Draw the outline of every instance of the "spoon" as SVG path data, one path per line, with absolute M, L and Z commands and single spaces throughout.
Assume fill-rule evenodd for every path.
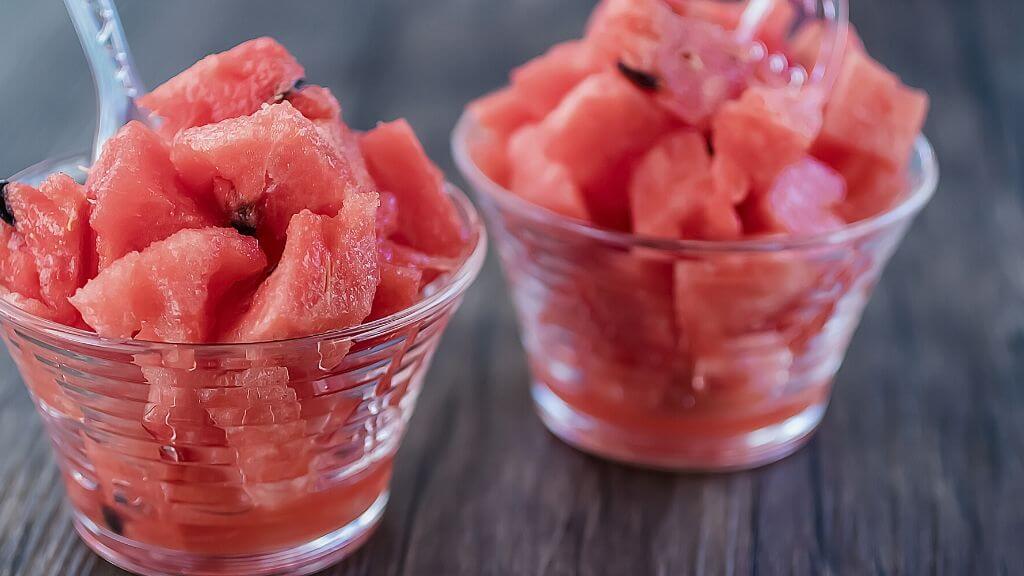
M 149 115 L 136 104 L 135 99 L 145 91 L 134 65 L 118 14 L 113 0 L 65 0 L 65 5 L 77 32 L 92 73 L 97 95 L 97 122 L 92 151 L 93 162 L 99 157 L 104 143 L 129 121 L 139 120 L 150 124 Z

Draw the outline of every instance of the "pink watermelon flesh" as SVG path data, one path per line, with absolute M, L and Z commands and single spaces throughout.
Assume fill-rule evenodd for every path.
M 805 156 L 821 126 L 821 106 L 817 98 L 789 88 L 769 88 L 753 87 L 746 91 L 740 99 L 724 104 L 715 116 L 713 122 L 713 145 L 716 155 L 727 158 L 743 169 L 750 177 L 753 186 L 758 189 L 769 187 L 782 169 Z
M 660 137 L 671 130 L 675 123 L 669 115 L 653 104 L 650 98 L 615 70 L 591 76 L 578 85 L 544 121 L 537 125 L 536 145 L 550 161 L 564 167 L 574 183 L 581 191 L 591 220 L 599 225 L 615 229 L 628 230 L 630 222 L 627 183 L 629 166 L 635 161 Z M 515 152 L 509 151 L 515 164 Z
M 391 315 L 411 306 L 418 301 L 421 284 L 423 280 L 423 271 L 416 267 L 399 266 L 382 260 L 380 266 L 380 282 L 374 295 L 372 309 L 368 320 L 374 320 Z
M 733 34 L 713 24 L 691 19 L 672 17 L 657 48 L 655 59 L 655 72 L 663 86 L 658 90 L 658 102 L 688 124 L 697 127 L 704 127 L 714 112 L 725 103 L 739 97 L 746 87 L 755 65 L 751 44 L 737 40 Z
M 509 155 L 513 163 L 510 185 L 511 190 L 529 202 L 567 217 L 585 221 L 590 219 L 583 195 L 566 167 L 551 160 L 544 151 L 544 135 L 540 128 L 535 126 L 528 126 L 515 134 L 509 144 Z
M 57 173 L 47 178 L 38 189 L 20 183 L 11 183 L 6 187 L 5 196 L 6 203 L 15 220 L 15 235 L 21 235 L 34 260 L 34 269 L 38 274 L 39 296 L 43 303 L 53 311 L 49 318 L 72 325 L 79 316 L 67 299 L 86 282 L 93 260 L 93 252 L 88 223 L 88 202 L 84 188 L 67 175 Z M 33 284 L 22 284 L 32 293 Z M 28 274 L 33 267 L 28 266 L 26 271 L 17 274 Z M 24 278 L 19 278 L 19 282 L 31 282 Z M 33 293 L 22 295 L 32 297 Z M 9 237 L 8 248 L 12 244 Z
M 254 113 L 265 103 L 276 102 L 304 76 L 304 69 L 285 48 L 272 39 L 264 37 L 245 42 L 225 52 L 208 56 L 141 98 L 138 103 L 164 118 L 160 133 L 169 138 L 188 128 L 210 124 Z
M 41 297 L 39 278 L 34 256 L 23 234 L 17 232 L 16 227 L 4 222 L 0 227 L 0 283 L 8 291 L 26 298 L 33 299 L 38 301 Z M 2 194 L 4 210 L 13 219 L 7 197 L 11 185 L 4 182 L 0 188 Z
M 339 157 L 351 166 L 356 179 L 365 190 L 371 190 L 375 187 L 369 174 L 359 146 L 358 135 L 344 123 L 340 104 L 329 89 L 314 85 L 308 85 L 288 93 L 287 100 L 305 117 L 314 122 L 323 137 L 332 144 Z
M 929 104 L 927 94 L 904 85 L 897 77 L 864 53 L 854 51 L 847 54 L 826 108 L 821 134 L 821 144 L 875 157 L 894 170 L 902 169 L 908 161 L 915 141 L 924 123 Z
M 335 217 L 320 216 L 304 210 L 293 217 L 288 229 L 288 240 L 277 268 L 256 292 L 250 309 L 228 335 L 228 340 L 236 342 L 258 342 L 306 336 L 361 324 L 370 313 L 376 288 L 380 281 L 375 230 L 375 217 L 379 198 L 373 193 L 352 195 Z
M 129 252 L 138 251 L 184 228 L 200 228 L 216 225 L 219 218 L 209 210 L 200 209 L 195 201 L 189 196 L 170 159 L 170 151 L 158 135 L 141 123 L 133 121 L 128 124 L 106 143 L 101 156 L 90 172 L 85 188 L 94 203 L 89 222 L 95 232 L 99 270 L 104 269 Z
M 598 51 L 611 61 L 619 61 L 633 68 L 649 71 L 654 65 L 654 55 L 665 25 L 673 16 L 669 6 L 660 0 L 604 0 L 595 9 L 586 27 L 586 39 Z
M 399 209 L 397 239 L 411 247 L 432 255 L 452 257 L 461 254 L 466 242 L 466 232 L 462 227 L 458 212 L 446 193 L 443 174 L 429 159 L 409 124 L 402 119 L 388 123 L 382 123 L 362 136 L 361 147 L 371 176 L 381 190 L 389 192 L 396 197 Z
M 871 156 L 838 152 L 827 156 L 827 162 L 842 174 L 847 184 L 847 195 L 843 202 L 836 207 L 836 211 L 848 222 L 856 222 L 883 213 L 896 205 L 910 187 L 905 167 L 895 171 L 885 163 Z
M 263 108 L 251 116 L 227 120 L 220 123 L 186 130 L 175 139 L 172 151 L 172 160 L 185 181 L 193 188 L 210 191 L 221 208 L 238 228 L 255 233 L 269 254 L 279 253 L 291 217 L 306 208 L 317 214 L 335 216 L 348 196 L 363 190 L 356 167 L 346 159 L 337 155 L 332 144 L 325 139 L 311 121 L 304 117 L 289 103 L 283 102 Z
M 389 238 L 398 231 L 399 227 L 398 215 L 399 211 L 397 196 L 389 192 L 380 192 L 379 197 L 380 205 L 377 210 L 375 226 L 378 238 L 382 239 Z
M 539 121 L 552 111 L 572 89 L 587 77 L 613 64 L 612 60 L 603 56 L 593 48 L 592 44 L 582 41 L 571 41 L 555 45 L 546 53 L 515 69 L 511 74 L 512 90 L 527 109 L 532 121 Z
M 682 130 L 662 138 L 642 159 L 633 174 L 629 189 L 634 233 L 649 236 L 671 239 L 681 238 L 682 227 L 700 212 L 706 200 L 713 194 L 713 190 L 702 186 L 708 182 L 706 176 L 710 174 L 711 160 L 704 135 L 692 130 Z
M 267 262 L 255 239 L 246 237 L 231 229 L 211 228 L 199 230 L 183 230 L 138 252 L 130 253 L 102 271 L 71 298 L 71 302 L 81 313 L 86 323 L 102 336 L 183 343 L 207 342 L 212 339 L 216 321 L 214 313 L 223 303 L 224 297 L 234 285 L 253 279 L 265 270 Z
M 789 59 L 792 63 L 800 65 L 808 72 L 813 71 L 819 60 L 823 40 L 825 39 L 826 29 L 824 24 L 816 19 L 802 25 L 795 34 L 788 48 Z M 841 49 L 844 53 L 843 60 L 847 52 L 865 53 L 865 47 L 852 23 L 848 26 L 846 43 Z
M 713 156 L 711 167 L 711 173 L 717 197 L 727 199 L 734 205 L 742 202 L 747 196 L 750 191 L 751 183 L 749 176 L 738 163 L 724 155 Z
M 846 185 L 842 175 L 818 160 L 808 157 L 784 169 L 770 188 L 756 199 L 752 228 L 754 233 L 801 235 L 824 233 L 842 228 L 846 223 L 834 211 L 846 195 Z

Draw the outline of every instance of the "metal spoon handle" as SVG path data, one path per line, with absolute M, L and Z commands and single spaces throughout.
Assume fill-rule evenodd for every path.
M 133 100 L 145 90 L 136 72 L 126 38 L 113 0 L 65 0 L 65 4 L 73 22 L 92 72 L 96 87 L 98 116 L 93 148 L 94 160 L 98 157 L 105 141 L 116 133 L 118 129 L 130 120 L 144 118 Z

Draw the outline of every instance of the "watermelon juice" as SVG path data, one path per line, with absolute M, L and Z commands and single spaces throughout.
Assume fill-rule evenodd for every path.
M 552 431 L 575 446 L 615 459 L 662 468 L 709 470 L 744 468 L 776 460 L 798 447 L 820 423 L 829 399 L 831 384 L 875 282 L 912 220 L 934 191 L 937 170 L 929 146 L 919 135 L 928 107 L 927 95 L 906 85 L 868 55 L 852 27 L 817 20 L 806 2 L 769 0 L 756 26 L 740 17 L 746 3 L 702 0 L 602 0 L 581 39 L 564 42 L 512 72 L 509 85 L 470 104 L 453 136 L 454 156 L 489 217 L 518 312 L 523 341 L 533 374 L 532 394 L 541 417 Z
M 394 456 L 443 330 L 483 263 L 486 240 L 472 204 L 445 180 L 406 121 L 398 119 L 359 133 L 343 122 L 340 105 L 327 88 L 303 82 L 303 67 L 277 41 L 262 37 L 206 58 L 139 99 L 161 122 L 129 122 L 107 141 L 92 167 L 83 158 L 49 161 L 0 183 L 0 331 L 51 434 L 81 537 L 105 559 L 137 573 L 224 576 L 312 573 L 345 556 L 366 540 L 384 513 Z

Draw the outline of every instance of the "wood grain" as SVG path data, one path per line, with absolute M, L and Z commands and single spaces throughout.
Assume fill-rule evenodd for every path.
M 550 436 L 530 411 L 527 371 L 499 270 L 492 259 L 448 332 L 398 460 L 391 503 L 378 534 L 355 556 L 325 573 L 334 576 L 476 575 L 555 576 L 718 574 L 1024 574 L 1024 280 L 1024 147 L 1024 65 L 1024 14 L 1015 0 L 854 0 L 854 19 L 875 55 L 934 98 L 928 130 L 942 163 L 943 184 L 892 264 L 868 311 L 837 382 L 833 405 L 819 434 L 804 450 L 775 466 L 734 475 L 682 476 L 642 471 L 607 463 L 572 450 Z M 350 123 L 365 129 L 379 119 L 407 116 L 421 134 L 434 158 L 450 171 L 447 136 L 466 100 L 500 84 L 510 67 L 579 32 L 592 1 L 538 0 L 310 0 L 288 3 L 265 0 L 122 1 L 122 13 L 143 75 L 152 85 L 205 54 L 264 33 L 280 38 L 307 65 L 309 78 L 337 90 Z M 60 1 L 4 0 L 0 5 L 0 136 L 0 174 L 9 174 L 43 157 L 88 146 L 94 103 L 87 69 Z M 0 365 L 0 576 L 123 575 L 88 551 L 74 536 L 47 441 L 20 380 L 5 353 Z

